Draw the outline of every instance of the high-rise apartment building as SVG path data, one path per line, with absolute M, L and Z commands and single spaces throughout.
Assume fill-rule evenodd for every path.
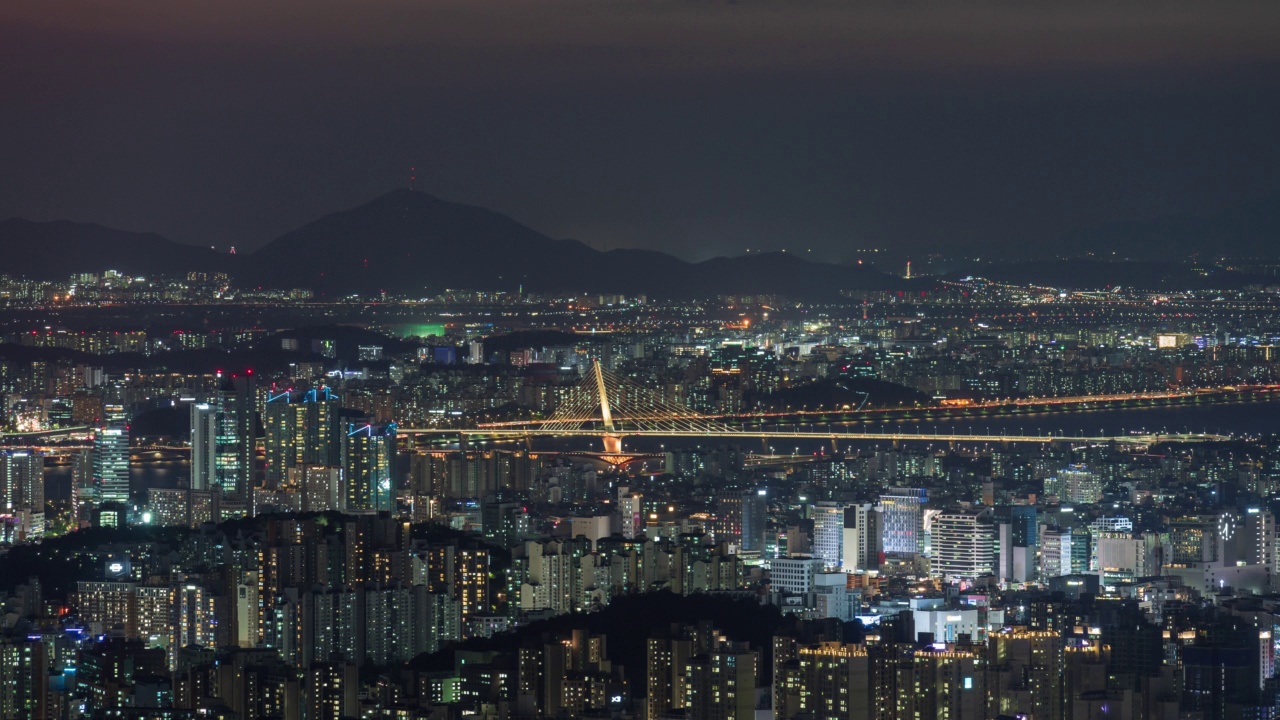
M 264 431 L 265 476 L 268 487 L 278 487 L 287 477 L 289 469 L 297 465 L 296 458 L 297 415 L 292 401 L 292 393 L 286 390 L 279 393 L 268 392 L 263 407 L 262 419 Z
M 10 639 L 0 642 L 0 718 L 29 718 L 40 720 L 53 716 L 47 710 L 49 691 L 48 652 L 44 643 L 38 639 Z
M 644 522 L 643 495 L 638 492 L 620 492 L 618 503 L 621 524 L 621 533 L 624 538 L 633 539 L 644 533 Z
M 350 425 L 342 443 L 342 468 L 343 472 L 345 511 L 388 511 L 392 509 L 394 498 L 393 476 L 395 443 L 395 424 L 377 426 L 363 423 Z
M 717 643 L 718 647 L 707 653 L 693 657 L 686 663 L 684 676 L 686 717 L 710 720 L 755 720 L 755 687 L 760 655 L 748 649 L 746 643 Z
M 339 415 L 337 398 L 326 386 L 295 394 L 288 391 L 267 395 L 263 416 L 266 463 L 266 478 L 270 486 L 286 480 L 289 469 L 301 466 L 337 466 L 340 461 Z
M 977 720 L 989 717 L 986 712 L 987 697 L 986 688 L 985 655 L 982 649 L 969 646 L 948 645 L 915 650 L 911 673 L 912 679 L 909 700 L 912 713 L 906 717 L 946 720 Z
M 1060 634 L 1052 631 L 1020 629 L 1011 629 L 989 636 L 987 666 L 988 717 L 1016 716 L 1022 714 L 1046 720 L 1061 720 L 1064 716 L 1063 679 L 1064 667 L 1064 642 Z
M 865 645 L 825 642 L 817 645 L 797 647 L 794 658 L 774 669 L 775 719 L 780 720 L 802 717 L 814 720 L 870 720 L 877 717 L 870 672 L 868 651 Z M 775 644 L 786 639 L 775 637 Z
M 738 544 L 741 550 L 749 552 L 762 552 L 764 547 L 767 519 L 767 491 L 762 488 L 745 489 L 721 491 L 716 494 L 716 513 L 714 528 L 717 541 L 724 541 Z

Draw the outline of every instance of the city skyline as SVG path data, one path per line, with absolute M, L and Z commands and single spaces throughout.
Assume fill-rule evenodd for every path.
M 925 4 L 871 0 L 121 0 L 8 0 L 0 7 L 0 539 L 0 720 L 1276 720 L 1280 711 L 1280 243 L 1280 4 L 1255 0 Z

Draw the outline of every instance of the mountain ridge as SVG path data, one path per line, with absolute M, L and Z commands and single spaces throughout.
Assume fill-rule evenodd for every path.
M 202 269 L 212 272 L 228 272 L 236 263 L 235 256 L 219 253 L 207 248 L 176 243 L 156 233 L 125 231 L 93 223 L 81 223 L 63 220 L 40 222 L 18 218 L 0 219 L 0 245 L 3 262 L 0 272 L 40 280 L 65 280 L 70 273 L 100 273 L 113 269 L 128 275 L 181 274 Z
M 802 295 L 833 294 L 842 289 L 889 288 L 895 280 L 872 268 L 852 268 L 807 262 L 789 255 L 718 258 L 694 264 L 658 251 L 635 249 L 598 251 L 577 240 L 551 238 L 493 210 L 447 201 L 416 191 L 396 190 L 356 207 L 325 216 L 280 237 L 253 254 L 254 266 L 246 275 L 249 284 L 310 287 L 325 295 L 374 293 L 382 289 L 409 292 L 458 288 L 555 292 L 602 292 L 680 297 L 771 292 Z M 360 253 L 356 266 L 336 274 L 325 259 L 326 254 L 336 254 L 346 242 L 374 250 Z
M 123 231 L 96 224 L 65 221 L 38 222 L 15 218 L 0 221 L 1 272 L 41 280 L 63 280 L 71 273 L 118 270 L 127 275 L 180 275 L 199 270 L 230 273 L 239 288 L 309 288 L 322 297 L 390 293 L 427 295 L 447 289 L 612 293 L 678 298 L 749 294 L 777 294 L 800 297 L 833 296 L 842 290 L 898 290 L 930 283 L 926 278 L 908 282 L 872 267 L 818 263 L 783 251 L 689 262 L 661 251 L 634 248 L 599 251 L 576 239 L 554 239 L 494 210 L 446 200 L 418 191 L 399 188 L 358 205 L 322 216 L 272 240 L 256 252 L 233 255 L 169 240 L 155 233 Z M 1151 289 L 1234 287 L 1266 280 L 1203 263 L 1194 269 L 1187 261 L 1195 257 L 1184 248 L 1198 248 L 1200 257 L 1275 253 L 1272 238 L 1280 238 L 1280 196 L 1259 198 L 1207 218 L 1171 218 L 1121 223 L 1067 233 L 1056 247 L 1086 256 L 1068 260 L 1044 258 L 1043 252 L 1009 252 L 1002 263 L 975 266 L 955 275 L 975 274 L 1006 281 L 1067 287 L 1141 286 Z M 1124 254 L 1111 254 L 1114 247 L 1126 247 Z

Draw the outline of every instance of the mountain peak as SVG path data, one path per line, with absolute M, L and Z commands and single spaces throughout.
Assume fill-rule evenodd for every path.
M 308 287 L 328 295 L 367 294 L 383 290 L 406 292 L 438 292 L 445 289 L 516 289 L 553 292 L 614 292 L 668 296 L 703 296 L 716 294 L 775 292 L 802 295 L 884 283 L 883 275 L 809 262 L 796 255 L 781 254 L 782 263 L 763 257 L 721 258 L 705 268 L 656 251 L 600 252 L 580 242 L 553 239 L 493 210 L 444 200 L 421 191 L 399 188 L 379 196 L 362 205 L 321 218 L 275 240 L 254 255 L 250 285 Z

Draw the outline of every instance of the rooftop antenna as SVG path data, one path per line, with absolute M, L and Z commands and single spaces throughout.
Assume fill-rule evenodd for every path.
M 411 166 L 410 170 L 409 183 L 409 188 L 411 191 L 416 190 L 416 167 Z

